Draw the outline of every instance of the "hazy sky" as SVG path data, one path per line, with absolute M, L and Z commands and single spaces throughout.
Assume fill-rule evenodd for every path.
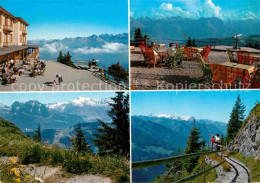
M 132 115 L 139 115 L 162 114 L 171 114 L 181 116 L 193 116 L 199 119 L 209 119 L 213 120 L 218 121 L 228 122 L 233 106 L 239 93 L 242 100 L 246 106 L 246 113 L 248 114 L 251 109 L 255 106 L 257 100 L 260 101 L 260 90 L 246 90 L 242 91 L 193 91 L 171 92 L 167 91 L 163 92 L 132 92 L 131 97 L 131 102 L 132 106 L 131 109 Z
M 52 0 L 0 0 L 0 5 L 15 16 L 24 18 L 30 25 L 28 28 L 28 40 L 35 39 L 58 39 L 66 37 L 89 36 L 94 34 L 98 35 L 104 33 L 112 34 L 123 33 L 128 33 L 128 0 Z
M 260 18 L 260 0 L 131 0 L 131 16 L 135 17 L 135 18 L 147 16 L 147 17 L 158 18 L 169 17 L 180 16 L 184 18 L 193 18 L 197 19 L 203 17 L 217 17 L 223 19 L 251 19 Z
M 78 98 L 79 97 L 89 98 L 98 99 L 110 98 L 116 96 L 115 92 L 46 92 L 42 93 L 0 93 L 0 104 L 10 105 L 14 102 L 16 101 L 25 102 L 31 100 L 37 100 L 42 103 L 46 104 L 51 103 L 64 102 L 71 101 Z

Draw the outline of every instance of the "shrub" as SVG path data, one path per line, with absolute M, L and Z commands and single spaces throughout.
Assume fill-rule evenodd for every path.
M 24 164 L 36 163 L 40 163 L 42 159 L 44 154 L 43 153 L 40 145 L 38 144 L 36 144 L 32 146 L 28 146 L 24 148 L 22 153 L 21 154 L 20 159 L 21 157 L 21 162 Z
M 70 152 L 66 152 L 64 162 L 62 167 L 69 173 L 80 174 L 84 173 L 88 173 L 92 167 L 92 163 L 90 162 L 88 157 L 82 157 L 80 153 L 73 151 L 68 151 Z
M 58 164 L 63 162 L 64 160 L 62 153 L 59 149 L 55 148 L 52 153 L 51 156 L 51 164 L 54 165 Z

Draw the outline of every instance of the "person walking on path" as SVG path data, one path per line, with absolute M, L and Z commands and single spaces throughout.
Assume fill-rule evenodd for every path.
M 61 75 L 56 75 L 56 78 L 58 78 L 59 86 L 63 81 L 63 79 Z

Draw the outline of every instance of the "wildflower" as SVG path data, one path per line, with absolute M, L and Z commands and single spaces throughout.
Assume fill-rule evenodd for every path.
M 27 166 L 25 165 L 19 165 L 20 168 L 25 168 Z
M 12 168 L 11 170 L 12 172 L 16 172 L 17 168 Z
M 13 163 L 11 164 L 16 164 L 17 162 L 15 158 L 16 157 L 10 157 L 9 160 Z
M 20 177 L 20 174 L 18 172 L 14 172 L 14 174 L 18 177 Z
M 20 183 L 21 181 L 21 179 L 19 178 L 15 178 L 17 179 L 14 179 L 16 183 Z
M 25 175 L 25 180 L 29 180 L 30 178 L 31 177 L 27 175 L 26 177 Z

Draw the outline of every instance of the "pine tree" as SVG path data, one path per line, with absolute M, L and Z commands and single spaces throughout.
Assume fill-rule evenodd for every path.
M 57 59 L 57 62 L 62 63 L 63 61 L 62 49 L 61 51 L 60 49 L 59 55 Z
M 193 39 L 191 44 L 193 48 L 194 47 L 197 47 L 195 39 Z
M 245 106 L 242 102 L 239 95 L 238 95 L 237 99 L 234 105 L 233 109 L 231 113 L 229 122 L 228 123 L 227 131 L 226 142 L 229 142 L 235 138 L 238 132 L 242 125 L 245 115 L 244 116 L 245 110 Z
M 120 83 L 120 80 L 127 81 L 128 79 L 128 70 L 125 70 L 122 65 L 121 66 L 119 62 L 116 64 L 114 64 L 108 67 L 108 73 L 112 75 L 117 82 L 118 83 Z
M 111 110 L 107 113 L 111 117 L 112 121 L 111 125 L 109 125 L 104 122 L 100 120 L 99 119 L 99 123 L 103 126 L 100 128 L 96 129 L 100 132 L 99 134 L 95 134 L 96 139 L 92 139 L 95 145 L 98 147 L 100 156 L 101 155 L 108 154 L 117 154 L 129 157 L 130 153 L 130 143 L 129 120 L 129 94 L 125 95 L 124 92 L 116 92 L 117 95 L 115 97 L 111 98 L 113 102 L 108 104 L 111 106 Z
M 73 146 L 76 151 L 81 152 L 85 152 L 92 153 L 92 149 L 91 151 L 89 144 L 86 141 L 85 135 L 84 134 L 82 130 L 81 124 L 80 123 L 75 127 L 74 132 L 74 138 L 70 138 L 69 140 L 71 141 Z
M 187 154 L 195 153 L 201 150 L 201 146 L 203 144 L 199 141 L 201 137 L 200 135 L 201 133 L 199 129 L 199 128 L 196 127 L 196 121 L 194 120 L 193 128 L 191 129 L 190 134 L 187 141 L 187 146 L 184 152 Z M 193 169 L 197 164 L 199 157 L 194 157 L 196 158 L 191 158 L 185 161 L 185 166 L 184 166 L 188 172 L 192 172 Z
M 41 134 L 41 128 L 39 123 L 38 126 L 38 127 L 36 131 L 34 132 L 33 139 L 34 140 L 38 142 L 41 142 L 42 141 Z
M 141 32 L 141 30 L 142 29 L 138 28 L 136 30 L 135 28 L 135 33 L 134 38 L 135 42 L 141 42 L 143 40 L 143 36 Z
M 191 47 L 192 45 L 192 41 L 190 37 L 189 38 L 188 36 L 187 47 Z

